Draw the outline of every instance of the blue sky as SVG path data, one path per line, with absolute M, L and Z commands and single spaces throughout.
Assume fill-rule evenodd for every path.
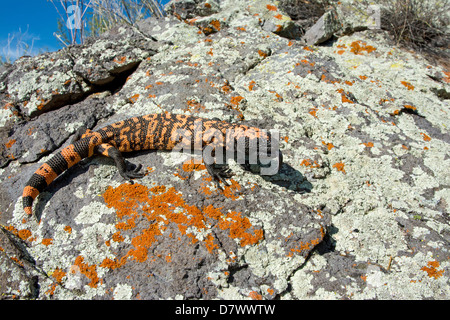
M 32 46 L 31 55 L 35 55 L 40 51 L 55 51 L 63 47 L 53 34 L 57 30 L 57 21 L 59 16 L 54 6 L 50 1 L 44 0 L 1 0 L 0 27 L 0 56 L 7 54 L 14 60 L 19 56 L 23 54 L 24 43 Z M 8 50 L 8 39 L 10 39 L 10 44 Z M 167 3 L 169 0 L 165 0 L 161 3 Z M 55 3 L 59 3 L 59 0 L 54 0 Z

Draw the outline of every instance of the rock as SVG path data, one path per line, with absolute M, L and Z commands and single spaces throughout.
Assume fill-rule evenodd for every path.
M 286 38 L 291 39 L 299 39 L 300 37 L 299 31 L 297 27 L 290 17 L 279 8 L 275 2 L 263 0 L 264 1 L 253 1 L 248 7 L 249 13 L 257 17 L 264 31 L 272 32 Z
M 332 38 L 335 32 L 337 32 L 341 27 L 335 11 L 328 11 L 309 29 L 306 32 L 303 37 L 308 45 L 317 45 L 322 43 Z
M 135 69 L 139 63 L 156 52 L 155 43 L 146 39 L 129 29 L 127 33 L 121 28 L 117 28 L 95 40 L 89 40 L 85 46 L 75 45 L 52 53 L 48 53 L 34 57 L 21 58 L 8 70 L 2 76 L 7 86 L 2 90 L 4 95 L 3 102 L 19 110 L 20 115 L 33 118 L 43 113 L 82 101 L 86 97 L 97 92 L 109 90 L 114 91 L 121 77 L 125 80 L 129 73 Z M 22 85 L 25 78 L 26 86 Z
M 8 71 L 3 81 L 6 85 L 3 90 L 5 98 L 1 101 L 15 107 L 24 117 L 34 117 L 47 111 L 59 108 L 61 106 L 80 101 L 89 89 L 88 84 L 73 71 L 74 62 L 65 49 L 57 52 L 47 53 L 34 57 L 25 57 L 18 59 Z
M 207 16 L 216 13 L 220 11 L 220 1 L 214 0 L 171 0 L 165 7 L 165 11 L 170 14 L 182 20 L 189 19 L 199 16 Z
M 392 47 L 383 31 L 366 30 L 345 35 L 337 31 L 335 40 L 319 47 L 305 46 L 301 40 L 271 27 L 282 16 L 282 29 L 288 33 L 290 21 L 277 3 L 250 0 L 196 1 L 170 1 L 173 10 L 166 18 L 142 20 L 136 28 L 119 27 L 82 45 L 27 58 L 0 67 L 0 244 L 0 291 L 3 298 L 23 299 L 449 299 L 448 208 L 450 201 L 448 168 L 450 164 L 449 104 L 445 92 L 450 92 L 448 70 L 430 63 L 418 54 Z M 95 156 L 84 160 L 58 177 L 36 200 L 34 210 L 41 219 L 40 225 L 23 213 L 21 196 L 24 185 L 44 160 L 71 142 L 74 133 L 83 125 L 93 130 L 132 116 L 168 111 L 279 130 L 284 163 L 278 175 L 261 176 L 253 166 L 248 172 L 232 161 L 230 165 L 235 174 L 223 190 L 217 189 L 201 163 L 192 162 L 195 157 L 164 151 L 143 151 L 126 154 L 128 161 L 146 167 L 147 175 L 131 184 L 121 178 L 111 159 Z
M 361 3 L 356 3 L 351 0 L 344 0 L 339 2 L 335 9 L 341 26 L 336 35 L 349 35 L 355 32 L 371 29 L 372 30 L 379 30 L 381 27 L 381 6 L 377 5 Z

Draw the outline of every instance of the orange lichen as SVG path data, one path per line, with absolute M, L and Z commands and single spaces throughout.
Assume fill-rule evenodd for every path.
M 126 263 L 126 260 L 127 256 L 126 256 L 121 259 L 116 259 L 114 260 L 109 258 L 105 258 L 99 266 L 104 268 L 108 268 L 112 270 L 113 270 L 122 266 Z
M 317 114 L 316 114 L 318 109 L 316 108 L 312 108 L 311 110 L 310 108 L 309 114 L 310 114 L 315 117 L 317 118 Z
M 330 81 L 325 74 L 322 74 L 321 77 L 321 81 L 327 83 L 335 84 L 337 83 L 341 83 L 341 80 L 334 80 L 330 79 Z M 309 70 L 308 73 L 311 73 L 311 70 Z M 343 90 L 342 88 L 341 90 Z
M 249 297 L 253 300 L 261 300 L 263 299 L 262 295 L 256 292 L 256 291 L 252 291 L 249 293 Z
M 69 233 L 73 232 L 72 231 L 72 228 L 69 226 L 65 226 L 64 228 L 64 232 L 65 231 Z
M 251 80 L 248 86 L 250 92 L 251 91 L 253 90 L 256 83 L 256 82 L 252 80 L 252 82 Z
M 206 169 L 205 165 L 202 163 L 197 163 L 194 159 L 190 159 L 190 160 L 185 161 L 182 166 L 183 171 L 188 172 L 196 171 L 200 171 Z
M 212 253 L 215 249 L 219 249 L 219 244 L 218 246 L 215 242 L 214 244 L 214 237 L 210 234 L 209 233 L 206 237 L 205 241 L 204 239 L 205 246 L 210 253 Z
M 342 94 L 342 103 L 349 103 L 354 104 L 354 102 L 352 100 L 348 99 L 346 95 L 344 94 Z
M 23 230 L 19 230 L 17 235 L 23 240 L 27 240 L 32 234 L 30 230 L 26 229 L 21 229 Z
M 16 142 L 16 140 L 14 139 L 9 140 L 6 144 L 5 143 L 6 148 L 11 148 Z
M 22 261 L 21 261 L 16 257 L 10 257 L 10 259 L 19 265 L 23 267 L 24 265 Z
M 49 290 L 45 291 L 45 295 L 46 294 L 50 296 L 52 296 L 55 292 L 57 285 L 58 284 L 54 283 L 50 286 Z
M 85 257 L 79 256 L 75 259 L 74 266 L 78 267 L 79 272 L 85 275 L 87 278 L 91 280 L 91 281 L 88 285 L 93 288 L 97 288 L 98 283 L 100 280 L 98 277 L 96 269 L 96 265 L 91 265 L 91 266 L 87 263 L 83 262 Z M 76 272 L 77 268 L 72 268 L 72 273 Z
M 244 98 L 245 97 L 239 96 L 235 96 L 230 98 L 230 105 L 227 105 L 227 107 L 237 111 L 238 113 L 237 118 L 242 121 L 243 119 L 244 121 L 244 116 L 241 110 L 240 111 L 239 105 Z
M 207 110 L 206 109 L 206 107 L 194 99 L 192 99 L 187 101 L 187 107 L 183 108 L 183 112 L 184 111 L 192 113 L 196 113 Z
M 136 94 L 131 97 L 129 99 L 131 103 L 135 103 L 138 99 L 139 98 L 139 94 Z
M 230 233 L 230 238 L 236 239 L 240 239 L 240 243 L 241 247 L 245 247 L 247 245 L 252 245 L 257 243 L 264 238 L 262 229 L 257 229 L 253 231 L 253 234 L 249 233 L 248 231 L 252 226 L 248 218 L 246 217 L 242 217 L 242 213 L 233 211 L 228 213 L 224 219 L 220 219 L 217 225 L 221 230 L 229 229 Z
M 304 159 L 300 164 L 301 166 L 305 166 L 311 168 L 320 168 L 320 166 L 317 162 L 317 161 L 310 159 Z
M 366 142 L 368 143 L 364 143 L 362 144 L 369 148 L 372 148 L 374 146 L 373 142 Z
M 45 238 L 42 240 L 42 244 L 46 246 L 48 246 L 52 244 L 53 244 L 53 239 L 49 238 Z
M 62 278 L 66 276 L 66 272 L 65 272 L 58 268 L 56 268 L 52 275 L 58 283 L 61 283 L 62 282 Z
M 180 172 L 179 170 L 178 172 L 174 173 L 174 177 L 175 176 L 183 180 L 186 180 L 190 177 L 186 176 L 183 176 Z
M 178 238 L 186 236 L 192 244 L 200 242 L 211 253 L 216 251 L 219 247 L 213 234 L 208 231 L 213 228 L 219 228 L 223 230 L 229 230 L 229 236 L 233 239 L 237 239 L 242 246 L 254 244 L 263 239 L 263 231 L 259 229 L 253 229 L 250 221 L 239 212 L 222 213 L 221 208 L 216 208 L 211 205 L 201 208 L 186 203 L 179 192 L 172 187 L 158 186 L 150 188 L 136 183 L 132 185 L 123 184 L 116 188 L 109 187 L 103 195 L 107 206 L 115 209 L 119 221 L 116 225 L 116 229 L 124 232 L 131 233 L 131 247 L 125 255 L 121 257 L 104 259 L 100 266 L 115 269 L 130 261 L 143 262 L 149 258 L 149 249 L 162 237 L 169 224 L 175 225 L 180 235 Z M 234 197 L 236 191 L 240 191 L 240 186 L 235 182 L 231 181 L 231 186 L 225 187 L 224 195 L 228 191 L 228 197 Z M 198 240 L 196 230 L 207 234 Z M 167 236 L 172 238 L 176 237 L 171 231 Z M 118 233 L 114 233 L 113 240 L 118 237 Z M 139 219 L 139 232 L 136 225 Z M 142 225 L 143 221 L 147 222 Z M 195 166 L 192 170 L 196 170 Z
M 269 11 L 277 11 L 277 7 L 273 5 L 267 4 L 266 7 Z
M 276 99 L 272 99 L 275 101 L 281 102 L 283 101 L 283 97 L 278 93 L 274 90 L 269 90 L 269 92 L 275 94 Z
M 427 141 L 431 141 L 431 136 L 430 138 L 427 134 L 423 133 L 419 133 L 423 136 L 423 140 L 429 142 Z
M 414 90 L 415 87 L 409 82 L 407 81 L 401 81 L 401 85 L 402 84 L 409 90 Z
M 445 75 L 445 77 L 443 77 L 443 81 L 447 83 L 450 83 L 450 72 L 443 72 Z
M 279 13 L 275 15 L 274 18 L 281 20 L 283 17 L 283 15 Z
M 122 242 L 124 241 L 124 237 L 121 235 L 120 231 L 118 231 L 112 235 L 112 240 L 116 242 Z
M 335 147 L 332 143 L 325 143 L 325 141 L 322 141 L 322 144 L 326 146 L 328 150 L 329 151 Z
M 370 53 L 376 50 L 376 48 L 367 44 L 367 43 L 360 41 L 355 41 L 350 44 L 351 49 L 350 51 L 356 55 L 363 55 L 363 51 L 365 51 L 368 53 Z
M 417 111 L 417 108 L 411 105 L 404 105 L 404 108 L 407 109 L 414 111 Z
M 221 29 L 221 25 L 219 20 L 215 19 L 211 21 L 210 24 L 211 25 L 218 31 L 222 30 Z
M 260 56 L 264 58 L 265 58 L 269 55 L 267 53 L 261 50 L 258 50 L 259 57 Z
M 232 90 L 229 84 L 228 83 L 224 85 L 219 89 L 226 94 L 230 93 Z
M 203 176 L 202 179 L 203 182 L 201 184 L 198 191 L 208 196 L 214 194 L 213 189 L 211 189 L 212 176 Z
M 119 64 L 123 64 L 126 60 L 126 57 L 124 56 L 122 57 L 118 57 L 114 58 L 114 59 L 113 61 Z
M 241 96 L 235 96 L 231 98 L 231 104 L 235 106 L 239 105 L 239 103 L 245 98 Z
M 290 253 L 286 256 L 291 257 L 296 253 L 301 253 L 305 250 L 310 250 L 319 244 L 323 239 L 325 235 L 325 231 L 323 227 L 321 227 L 320 231 L 320 235 L 316 238 L 306 242 L 300 241 L 297 245 L 290 249 Z M 292 235 L 293 234 L 291 234 L 288 238 Z
M 234 179 L 230 179 L 231 185 L 227 186 L 224 187 L 223 194 L 226 197 L 235 200 L 239 197 L 240 194 L 238 193 L 241 191 L 241 187 Z
M 344 173 L 345 174 L 346 172 L 344 168 L 344 163 L 340 162 L 336 163 L 333 166 L 333 168 L 335 168 L 339 171 Z
M 216 208 L 212 205 L 209 205 L 203 209 L 203 213 L 209 218 L 216 219 L 214 220 L 218 220 L 221 218 L 222 214 L 221 209 L 223 208 Z
M 437 270 L 437 269 L 440 265 L 438 261 L 429 261 L 427 264 L 427 266 L 422 267 L 421 270 L 427 272 L 428 276 L 433 278 L 436 279 L 437 279 L 443 275 L 444 271 L 445 270 Z
M 345 103 L 349 103 L 354 104 L 354 102 L 348 98 L 349 93 L 344 91 L 345 90 L 341 88 L 339 89 L 335 90 L 341 94 L 342 102 Z

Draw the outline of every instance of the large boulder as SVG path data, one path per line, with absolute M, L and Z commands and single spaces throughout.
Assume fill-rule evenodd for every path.
M 450 164 L 449 103 L 440 92 L 449 92 L 449 73 L 440 66 L 431 64 L 418 55 L 389 45 L 384 33 L 370 30 L 343 35 L 323 47 L 307 46 L 289 31 L 290 22 L 277 3 L 235 0 L 212 1 L 182 0 L 169 2 L 172 12 L 167 18 L 142 20 L 136 28 L 119 27 L 82 45 L 19 60 L 12 65 L 0 67 L 0 165 L 0 287 L 2 298 L 45 299 L 335 299 L 449 298 L 449 244 Z M 94 130 L 132 116 L 167 111 L 279 130 L 284 162 L 278 175 L 260 176 L 257 170 L 244 170 L 231 160 L 230 166 L 235 174 L 223 191 L 216 187 L 197 157 L 152 150 L 127 154 L 129 162 L 142 163 L 148 174 L 131 184 L 122 179 L 111 159 L 95 156 L 84 160 L 58 177 L 35 201 L 34 211 L 42 220 L 38 223 L 23 212 L 21 192 L 29 178 L 54 153 L 69 144 L 74 134 L 82 125 Z M 281 17 L 281 29 L 269 27 Z

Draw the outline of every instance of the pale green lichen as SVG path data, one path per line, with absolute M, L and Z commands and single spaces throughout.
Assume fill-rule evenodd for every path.
M 80 213 L 75 217 L 74 216 L 74 221 L 79 224 L 94 224 L 100 221 L 101 218 L 103 214 L 113 214 L 114 210 L 110 208 L 107 208 L 105 204 L 98 202 L 94 201 L 89 204 L 89 205 L 84 207 L 80 209 Z
M 118 284 L 114 289 L 113 294 L 114 300 L 129 300 L 132 298 L 133 292 L 133 291 L 130 285 L 126 284 Z

